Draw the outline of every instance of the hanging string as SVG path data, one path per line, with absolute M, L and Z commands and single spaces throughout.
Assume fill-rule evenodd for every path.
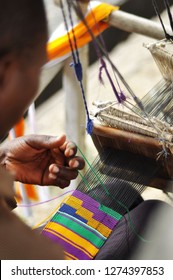
M 80 153 L 85 161 L 88 165 L 91 171 L 94 175 L 107 195 L 111 198 L 118 204 L 126 210 L 128 216 L 128 220 L 131 228 L 135 235 L 143 242 L 148 243 L 153 242 L 152 240 L 148 240 L 143 237 L 138 233 L 132 220 L 130 214 L 130 212 L 127 206 L 120 201 L 111 194 L 110 193 L 107 189 L 103 182 L 102 181 L 100 177 L 89 162 L 88 160 L 83 153 L 79 147 L 77 147 Z M 88 185 L 90 190 L 91 189 L 88 182 L 87 184 L 86 182 L 86 178 L 83 177 L 81 173 L 80 175 L 84 180 L 84 184 L 85 182 L 87 187 Z M 97 201 L 99 202 L 99 200 L 97 196 L 95 195 Z
M 165 7 L 166 7 L 169 19 L 171 28 L 173 32 L 173 20 L 171 12 L 170 7 L 168 0 L 164 0 Z
M 100 65 L 99 74 L 99 79 L 102 84 L 103 84 L 102 74 L 102 70 L 104 69 L 107 77 L 109 81 L 116 98 L 119 104 L 123 103 L 126 99 L 126 98 L 122 91 L 120 91 L 120 95 L 118 92 L 114 84 L 108 69 L 106 63 L 100 50 L 96 42 L 95 37 L 94 35 L 93 37 L 93 44 L 95 48 L 96 52 L 97 55 L 100 61 L 101 67 Z M 77 3 L 82 17 L 84 20 L 84 17 L 79 5 L 79 3 Z M 95 24 L 97 28 L 98 28 L 96 21 Z M 95 16 L 94 19 L 95 21 Z M 100 33 L 99 31 L 98 33 Z
M 98 39 L 100 39 L 100 41 L 105 50 L 105 51 L 107 55 L 108 57 L 109 55 L 109 54 L 107 50 L 105 42 L 103 38 L 102 33 L 100 30 L 98 23 L 97 24 L 96 19 L 92 9 L 91 8 L 90 6 L 91 13 L 93 17 L 95 24 L 96 27 L 98 31 Z M 120 98 L 121 102 L 122 102 L 126 101 L 126 97 L 121 88 L 117 77 L 114 70 L 113 69 L 112 67 L 113 72 L 117 85 L 119 89 Z M 102 80 L 101 76 L 101 72 L 100 70 L 99 80 Z M 97 45 L 96 43 L 95 45 L 97 49 L 98 51 L 99 49 Z
M 71 41 L 69 32 L 68 28 L 68 24 L 66 18 L 64 6 L 62 0 L 60 0 L 60 5 L 64 21 L 65 26 L 67 33 L 70 46 L 71 52 L 73 59 L 74 63 L 76 63 L 76 59 L 75 54 L 73 47 L 72 41 Z
M 117 99 L 118 103 L 123 103 L 126 99 L 126 98 L 124 95 L 123 98 L 119 95 L 118 91 L 117 91 L 112 79 L 109 72 L 107 68 L 106 62 L 104 60 L 102 56 L 100 59 L 101 64 L 100 71 L 100 78 L 101 76 L 102 70 L 104 69 L 110 83 L 114 93 Z M 102 80 L 101 77 L 100 80 Z
M 153 6 L 158 17 L 162 26 L 165 36 L 165 38 L 169 40 L 172 39 L 173 39 L 173 36 L 172 36 L 169 34 L 167 32 L 161 17 L 158 7 L 156 0 L 152 0 Z M 166 0 L 166 2 L 164 1 L 167 8 L 168 14 L 170 13 L 169 5 L 168 4 Z M 170 22 L 172 22 L 171 17 L 170 18 Z M 169 12 L 168 10 L 169 8 Z M 172 23 L 171 24 L 172 26 Z
M 135 94 L 131 88 L 125 80 L 117 68 L 111 60 L 104 49 L 104 47 L 100 43 L 98 40 L 93 34 L 91 30 L 88 25 L 87 21 L 85 19 L 81 10 L 78 2 L 76 2 L 76 5 L 73 1 L 72 4 L 77 14 L 81 20 L 82 20 L 86 27 L 91 37 L 93 42 L 95 43 L 102 52 L 107 59 L 111 66 L 114 70 L 119 78 L 126 88 L 130 94 L 133 98 L 136 104 L 137 104 L 141 111 L 145 112 L 145 114 L 147 114 L 145 111 L 144 107 L 141 101 Z
M 68 0 L 66 0 L 67 2 L 68 9 L 71 26 L 72 34 L 73 34 L 74 48 L 73 47 L 72 41 L 70 37 L 68 26 L 68 25 L 65 12 L 64 7 L 62 0 L 60 0 L 60 4 L 62 12 L 65 25 L 68 36 L 68 38 L 71 50 L 73 61 L 74 62 L 70 65 L 74 67 L 75 73 L 80 86 L 83 100 L 87 118 L 87 132 L 90 136 L 92 134 L 93 130 L 93 121 L 91 120 L 88 108 L 87 102 L 86 100 L 84 87 L 83 82 L 83 75 L 82 66 L 78 50 L 76 38 L 73 26 L 74 26 L 73 23 L 71 7 L 71 2 Z
M 69 14 L 73 37 L 75 48 L 76 55 L 77 59 L 78 60 L 74 61 L 74 65 L 73 65 L 75 70 L 76 76 L 80 84 L 82 95 L 84 103 L 86 113 L 87 117 L 87 131 L 89 135 L 91 135 L 93 131 L 93 122 L 90 117 L 90 116 L 86 99 L 85 94 L 85 92 L 82 80 L 83 80 L 83 76 L 82 65 L 80 59 L 77 43 L 75 34 L 74 30 L 74 26 L 73 22 L 71 6 L 71 1 L 67 0 Z
M 86 179 L 79 170 L 79 174 L 81 178 L 85 185 L 86 186 L 88 187 L 88 190 L 92 191 L 92 187 L 91 189 L 90 185 Z M 99 202 L 99 200 L 95 193 L 94 193 L 93 197 L 94 196 L 96 201 Z
M 71 29 L 72 31 L 74 43 L 75 49 L 77 60 L 76 62 L 75 60 L 75 63 L 79 63 L 80 61 L 79 53 L 78 49 L 77 42 L 74 30 L 73 18 L 72 17 L 71 2 L 68 0 L 67 0 L 68 8 L 69 16 L 72 29 Z

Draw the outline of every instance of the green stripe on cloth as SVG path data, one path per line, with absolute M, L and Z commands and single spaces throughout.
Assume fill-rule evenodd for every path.
M 66 217 L 60 213 L 58 213 L 53 217 L 52 222 L 58 223 L 66 227 L 77 234 L 78 234 L 82 237 L 89 241 L 95 246 L 98 248 L 99 248 L 104 244 L 105 240 L 103 240 L 97 236 L 93 233 L 86 229 L 86 225 L 85 223 L 85 228 L 82 224 L 78 219 L 78 224 L 73 218 L 73 216 L 70 216 L 70 218 Z
M 103 205 L 100 205 L 99 209 L 109 215 L 116 219 L 116 220 L 120 220 L 122 217 L 122 215 L 115 211 Z

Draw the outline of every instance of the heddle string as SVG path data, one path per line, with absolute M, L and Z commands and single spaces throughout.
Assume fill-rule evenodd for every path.
M 66 29 L 68 36 L 70 46 L 73 60 L 73 63 L 70 65 L 74 67 L 75 73 L 76 76 L 80 86 L 83 100 L 87 118 L 87 131 L 91 136 L 93 129 L 93 123 L 90 117 L 84 88 L 83 81 L 82 65 L 80 59 L 77 43 L 76 36 L 75 36 L 73 20 L 72 15 L 71 5 L 71 1 L 67 0 L 68 11 L 70 20 L 71 28 L 73 36 L 73 42 L 72 44 L 72 40 L 69 34 L 69 30 L 65 12 L 64 7 L 62 0 L 60 0 L 60 4 L 64 21 Z M 74 47 L 73 45 L 74 43 Z
M 167 32 L 161 16 L 158 8 L 157 2 L 156 0 L 152 0 L 153 6 L 158 17 L 162 26 L 165 36 L 166 39 L 170 40 L 171 39 L 172 41 L 173 37 L 173 36 L 168 33 Z M 173 22 L 171 13 L 168 1 L 166 0 L 164 0 L 164 2 L 168 15 L 170 23 L 170 25 L 173 31 Z

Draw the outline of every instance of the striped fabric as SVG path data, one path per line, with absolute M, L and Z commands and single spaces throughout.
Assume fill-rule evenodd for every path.
M 72 260 L 90 260 L 94 258 L 109 236 L 113 229 L 121 218 L 122 216 L 116 212 L 102 205 L 87 195 L 77 190 L 75 190 L 65 203 L 61 206 L 57 212 L 47 224 L 42 232 L 42 234 L 48 237 L 55 242 L 61 244 L 65 251 L 66 259 Z

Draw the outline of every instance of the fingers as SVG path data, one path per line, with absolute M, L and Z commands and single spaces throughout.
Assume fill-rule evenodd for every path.
M 75 156 L 77 152 L 77 146 L 72 142 L 67 142 L 69 143 L 66 143 L 61 147 L 63 151 L 64 149 L 64 154 L 67 158 L 67 163 L 69 166 L 70 167 L 75 169 L 82 170 L 84 168 L 85 164 L 85 163 L 82 157 L 76 156 Z
M 62 178 L 56 177 L 58 176 L 51 174 L 53 173 L 49 173 L 49 176 L 47 185 L 57 186 L 63 189 L 69 186 L 70 184 L 70 180 L 60 179 Z
M 54 159 L 55 163 L 62 165 L 62 163 L 66 164 L 65 163 L 68 161 L 66 160 L 75 156 L 77 152 L 77 148 L 75 144 L 74 143 L 65 141 L 62 146 L 61 146 L 57 148 L 52 149 L 51 152 L 52 156 Z
M 85 162 L 82 157 L 76 156 L 76 157 L 69 159 L 68 164 L 70 168 L 81 170 L 84 168 L 85 164 Z
M 52 163 L 49 167 L 49 170 L 50 174 L 51 174 L 57 177 L 67 180 L 71 180 L 75 179 L 78 175 L 78 171 L 76 169 L 72 169 L 69 167 L 63 167 L 65 166 L 58 167 L 57 165 L 53 164 Z
M 67 142 L 67 140 L 60 148 L 61 151 L 63 151 L 65 156 L 67 157 L 71 157 L 76 155 L 77 151 L 77 145 L 76 147 L 75 143 L 71 142 Z
M 60 149 L 64 154 L 66 158 L 65 160 L 66 164 L 67 165 L 71 168 L 81 170 L 84 168 L 85 164 L 85 163 L 82 157 L 76 156 L 75 156 L 77 152 L 77 146 L 72 142 L 65 142 L 64 144 Z M 55 161 L 58 165 L 58 162 L 56 162 L 56 152 L 59 157 L 59 149 L 54 149 L 53 152 L 55 160 Z
M 36 149 L 54 149 L 59 148 L 64 145 L 65 142 L 66 144 L 66 137 L 67 136 L 63 135 L 59 137 L 50 136 L 46 135 L 26 135 L 24 139 L 30 146 Z

